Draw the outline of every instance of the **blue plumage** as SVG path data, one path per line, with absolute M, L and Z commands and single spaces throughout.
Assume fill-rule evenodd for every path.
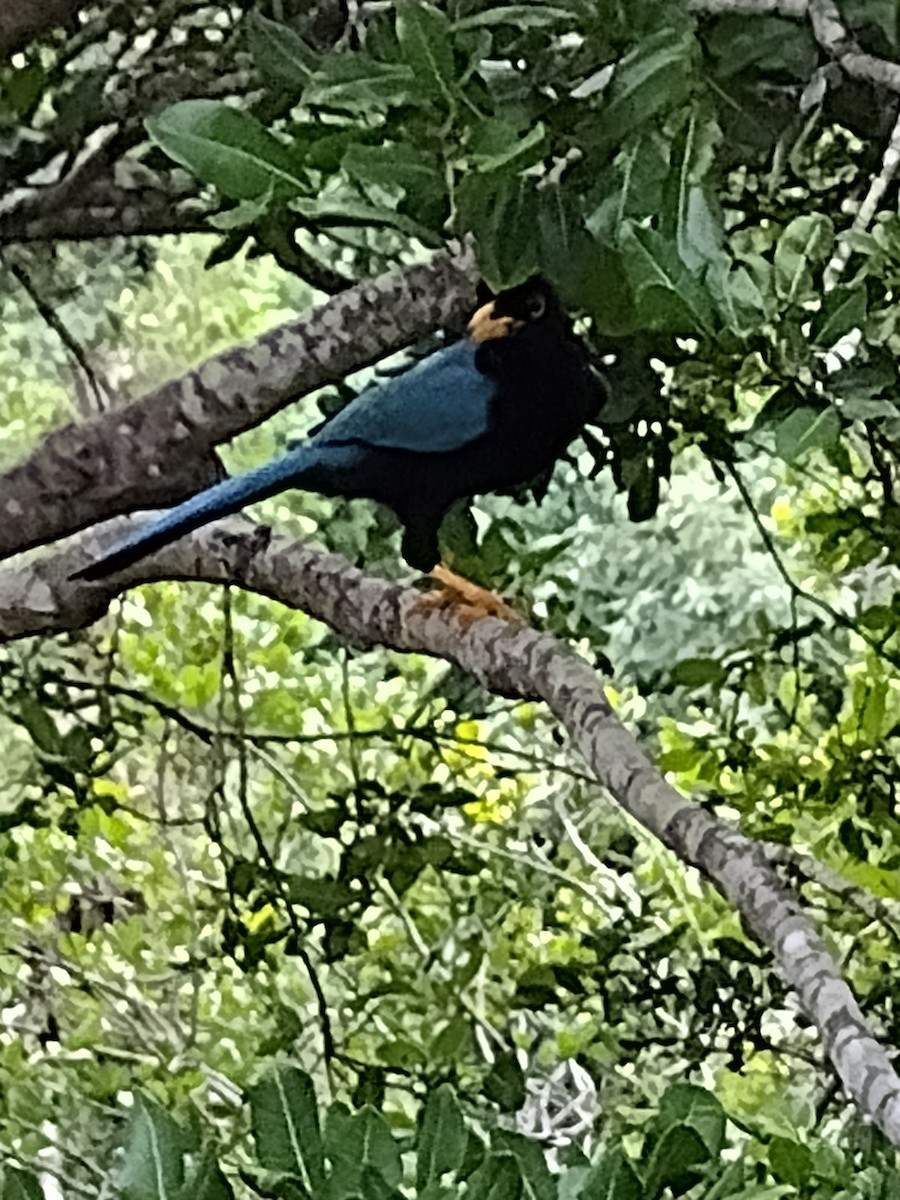
M 439 559 L 437 532 L 443 517 L 454 502 L 485 492 L 518 487 L 546 472 L 596 410 L 597 400 L 583 352 L 551 290 L 537 278 L 500 295 L 474 315 L 466 339 L 437 352 L 400 375 L 369 388 L 284 455 L 256 469 L 215 485 L 141 526 L 106 555 L 76 574 L 89 580 L 119 570 L 198 527 L 291 487 L 347 498 L 365 497 L 390 505 L 404 526 L 402 553 L 411 566 L 429 571 Z
M 346 442 L 424 453 L 443 453 L 455 450 L 488 432 L 490 403 L 497 389 L 497 382 L 476 367 L 477 345 L 466 339 L 433 354 L 402 374 L 367 389 L 323 426 L 312 441 L 322 437 L 332 444 Z
M 428 357 L 403 373 L 368 388 L 290 452 L 255 469 L 220 482 L 143 525 L 105 555 L 76 574 L 91 579 L 115 572 L 199 527 L 289 488 L 320 492 L 325 495 L 373 494 L 373 486 L 365 487 L 372 463 L 364 460 L 380 450 L 424 455 L 449 453 L 484 435 L 488 431 L 491 400 L 497 389 L 496 382 L 476 368 L 477 346 L 465 339 Z

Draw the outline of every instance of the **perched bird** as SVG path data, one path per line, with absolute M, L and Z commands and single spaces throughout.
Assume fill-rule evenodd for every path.
M 348 498 L 366 497 L 389 505 L 404 526 L 402 554 L 411 567 L 428 572 L 439 562 L 438 531 L 443 518 L 455 501 L 527 484 L 548 470 L 602 403 L 602 391 L 554 291 L 542 278 L 535 278 L 501 293 L 476 311 L 462 340 L 436 352 L 398 376 L 368 388 L 287 453 L 255 469 L 217 483 L 138 528 L 110 552 L 78 572 L 76 578 L 96 579 L 120 570 L 196 528 L 290 487 Z

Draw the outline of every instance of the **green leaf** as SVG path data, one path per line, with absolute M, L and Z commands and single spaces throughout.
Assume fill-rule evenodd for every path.
M 359 1192 L 361 1171 L 361 1166 L 351 1148 L 352 1142 L 351 1132 L 354 1118 L 345 1104 L 341 1102 L 335 1102 L 328 1108 L 325 1118 L 323 1151 L 330 1164 L 328 1195 L 336 1200 L 342 1200 Z
M 523 1194 L 523 1184 L 519 1164 L 511 1154 L 503 1153 L 490 1153 L 468 1179 L 466 1189 L 466 1200 L 518 1200 Z
M 33 693 L 24 690 L 18 693 L 16 700 L 19 720 L 32 739 L 37 749 L 48 755 L 61 757 L 63 753 L 63 740 L 55 722 L 47 710 Z
M 3 1200 L 44 1200 L 45 1194 L 37 1177 L 30 1171 L 11 1166 L 5 1166 L 3 1172 L 2 1196 Z
M 3 76 L 3 83 L 0 87 L 0 112 L 4 117 L 8 114 L 13 114 L 24 123 L 29 119 L 48 82 L 48 71 L 39 61 L 31 61 L 19 68 L 9 67 Z
M 204 182 L 213 185 L 224 195 L 236 200 L 255 200 L 271 189 L 279 196 L 294 195 L 305 187 L 287 149 L 254 118 L 245 112 L 213 100 L 196 99 L 182 101 L 171 106 L 158 116 L 147 120 L 146 127 L 152 139 L 174 160 L 185 166 Z
M 504 1112 L 511 1113 L 520 1108 L 524 1102 L 526 1095 L 524 1075 L 518 1061 L 515 1051 L 509 1050 L 498 1055 L 483 1083 L 484 1094 Z
M 475 238 L 479 268 L 488 285 L 495 291 L 524 281 L 538 270 L 538 200 L 533 179 L 525 176 L 511 176 L 471 172 L 463 178 L 457 193 L 457 217 L 461 232 L 471 232 Z
M 657 1197 L 667 1187 L 677 1194 L 690 1186 L 696 1179 L 699 1166 L 718 1158 L 724 1143 L 725 1129 L 725 1114 L 719 1101 L 706 1089 L 686 1084 L 676 1084 L 669 1087 L 662 1098 L 654 1126 L 654 1143 L 644 1183 L 647 1197 Z
M 569 1165 L 561 1175 L 559 1181 L 558 1200 L 580 1200 L 583 1194 L 583 1190 L 591 1174 L 591 1168 L 583 1164 L 573 1166 Z M 572 1148 L 567 1148 L 567 1156 L 573 1152 Z
M 291 202 L 291 209 L 317 227 L 346 226 L 357 227 L 394 228 L 412 238 L 418 238 L 430 244 L 434 241 L 434 233 L 418 222 L 391 208 L 349 199 L 323 197 L 311 199 L 296 199 Z
M 363 1169 L 369 1168 L 376 1173 L 393 1188 L 401 1183 L 402 1171 L 400 1151 L 384 1118 L 371 1105 L 366 1105 L 354 1117 L 349 1130 L 350 1145 Z
M 504 169 L 520 170 L 539 161 L 546 137 L 546 128 L 542 122 L 537 122 L 523 134 L 514 124 L 492 118 L 481 131 L 481 136 L 473 137 L 471 161 L 476 170 L 484 173 Z
M 682 660 L 673 667 L 671 674 L 672 684 L 694 688 L 710 684 L 717 686 L 723 682 L 726 677 L 727 673 L 722 663 L 716 659 L 700 657 L 696 657 Z
M 656 764 L 661 771 L 668 771 L 683 772 L 692 770 L 700 763 L 703 757 L 702 750 L 694 746 L 669 750 L 657 755 Z
M 664 186 L 670 175 L 669 157 L 661 140 L 654 132 L 646 133 L 640 132 L 633 135 L 608 169 L 600 175 L 598 194 L 606 196 L 586 217 L 586 226 L 595 238 L 611 245 L 615 243 L 622 225 L 630 218 L 640 222 L 659 213 L 662 203 Z
M 578 1200 L 644 1200 L 645 1195 L 642 1184 L 630 1162 L 621 1148 L 617 1147 L 604 1153 L 599 1163 L 591 1171 L 579 1195 Z
M 361 1174 L 361 1197 L 365 1200 L 405 1200 L 402 1193 L 389 1185 L 378 1172 L 367 1166 L 363 1170 Z
M 829 383 L 834 394 L 842 398 L 842 409 L 854 418 L 866 419 L 869 415 L 878 416 L 876 412 L 855 412 L 855 405 L 873 402 L 881 404 L 887 401 L 891 412 L 896 415 L 899 410 L 895 400 L 889 399 L 894 393 L 896 365 L 892 357 L 884 354 L 874 361 L 854 363 L 835 372 L 829 378 Z
M 716 304 L 717 311 L 729 329 L 737 335 L 746 337 L 752 335 L 759 325 L 760 318 L 767 310 L 766 298 L 756 280 L 744 266 L 733 268 L 724 254 L 720 260 L 711 264 L 704 275 L 704 281 Z M 768 263 L 764 263 L 765 268 L 770 269 Z
M 715 158 L 716 147 L 722 136 L 717 121 L 709 115 L 693 110 L 672 148 L 670 172 L 665 186 L 660 231 L 666 237 L 673 238 L 681 261 L 693 272 L 697 273 L 708 264 L 723 259 L 724 229 L 721 214 L 712 190 L 706 181 Z
M 699 1167 L 709 1161 L 710 1154 L 703 1140 L 695 1130 L 683 1124 L 675 1124 L 668 1127 L 658 1138 L 651 1153 L 644 1182 L 644 1196 L 649 1200 L 660 1196 L 667 1186 L 677 1193 L 684 1190 L 696 1180 Z
M 329 1108 L 326 1121 L 324 1150 L 331 1164 L 328 1188 L 329 1200 L 342 1200 L 346 1197 L 364 1195 L 366 1199 L 393 1196 L 402 1176 L 400 1151 L 384 1118 L 370 1105 L 365 1105 L 356 1115 L 351 1115 L 344 1104 L 336 1103 Z
M 616 144 L 632 131 L 647 125 L 653 118 L 680 105 L 691 93 L 694 83 L 696 43 L 692 33 L 668 27 L 642 40 L 637 47 L 622 58 L 617 65 L 597 118 L 599 139 L 603 145 Z
M 770 76 L 785 74 L 805 83 L 818 65 L 818 48 L 810 30 L 803 24 L 777 16 L 761 15 L 727 15 L 712 23 L 704 40 L 708 52 L 715 61 L 716 77 L 723 80 L 735 76 L 747 76 L 752 83 L 755 72 L 751 69 L 758 66 L 760 73 Z
M 392 143 L 373 146 L 353 142 L 346 149 L 340 164 L 344 172 L 364 187 L 372 185 L 389 190 L 401 190 L 406 196 L 400 203 L 404 214 L 436 231 L 442 227 L 448 208 L 447 184 L 435 158 L 406 143 Z
M 673 246 L 656 231 L 627 222 L 621 231 L 620 248 L 639 316 L 652 328 L 683 334 L 711 334 L 715 326 L 715 317 L 708 290 L 687 269 L 677 256 Z
M 288 884 L 290 903 L 304 905 L 311 913 L 326 919 L 334 918 L 357 898 L 357 893 L 344 881 L 312 876 L 289 875 L 285 877 Z
M 578 19 L 577 13 L 552 5 L 536 3 L 537 4 L 513 4 L 496 7 L 463 16 L 453 23 L 454 30 L 497 27 L 504 25 L 512 25 L 519 29 L 534 28 L 541 28 L 561 23 L 570 23 Z
M 556 979 L 551 966 L 546 963 L 535 963 L 525 969 L 519 979 L 515 997 L 528 1008 L 536 1009 L 556 1003 L 558 999 L 556 985 Z
M 442 1175 L 459 1169 L 463 1162 L 467 1143 L 467 1134 L 460 1107 L 452 1088 L 444 1083 L 429 1094 L 421 1114 L 417 1140 L 417 1160 L 416 1173 L 417 1187 L 420 1191 L 432 1182 L 439 1182 Z
M 368 113 L 372 111 L 384 111 L 392 107 L 424 103 L 427 97 L 418 85 L 414 72 L 408 65 L 376 62 L 360 52 L 352 55 L 336 54 L 333 58 L 327 59 L 304 90 L 301 99 L 303 106 L 343 109 L 353 113 Z
M 248 228 L 261 219 L 273 205 L 274 195 L 273 190 L 270 186 L 266 192 L 256 199 L 241 201 L 233 207 L 213 215 L 209 219 L 209 223 L 213 228 L 226 232 Z
M 820 310 L 812 321 L 812 339 L 814 343 L 827 348 L 831 346 L 851 330 L 863 326 L 867 315 L 868 298 L 865 286 L 861 285 L 852 288 L 837 287 L 825 296 Z
M 315 1091 L 310 1077 L 299 1069 L 286 1065 L 278 1065 L 267 1071 L 260 1081 L 249 1090 L 252 1129 L 260 1164 L 270 1170 L 284 1172 L 298 1178 L 313 1195 L 321 1195 L 325 1180 L 323 1152 Z
M 187 1148 L 187 1141 L 181 1128 L 153 1099 L 139 1095 L 125 1131 L 122 1168 L 119 1179 L 119 1187 L 124 1200 L 173 1200 L 183 1184 L 183 1157 Z
M 718 1157 L 725 1143 L 725 1112 L 719 1100 L 707 1089 L 689 1084 L 673 1084 L 666 1091 L 661 1099 L 656 1122 L 658 1126 L 681 1123 L 691 1128 L 698 1133 L 711 1157 Z M 753 961 L 758 961 L 755 955 Z
M 813 294 L 811 264 L 823 261 L 831 251 L 834 241 L 834 228 L 830 218 L 820 213 L 802 215 L 791 221 L 779 238 L 774 254 L 776 293 L 789 303 L 797 303 Z
M 440 1024 L 430 1046 L 430 1057 L 436 1064 L 456 1064 L 466 1056 L 472 1045 L 472 1037 L 469 1019 L 461 1014 L 457 1014 L 449 1020 Z
M 614 338 L 627 338 L 643 327 L 638 316 L 623 256 L 619 251 L 594 243 L 588 261 L 596 262 L 596 269 L 588 273 L 585 289 L 579 288 L 577 281 L 571 289 L 564 277 L 559 284 L 561 292 L 565 293 L 567 303 L 583 309 L 591 315 L 597 334 Z M 620 393 L 612 393 L 612 402 L 617 409 L 630 404 L 630 397 Z M 607 419 L 606 407 L 613 413 L 609 400 L 604 411 L 604 424 Z M 578 266 L 577 259 L 574 264 L 577 274 Z
M 396 30 L 404 60 L 415 74 L 418 86 L 425 91 L 442 94 L 448 98 L 452 97 L 456 80 L 454 57 L 449 20 L 444 12 L 420 0 L 400 0 L 396 7 Z
M 771 1138 L 768 1148 L 768 1157 L 770 1168 L 777 1179 L 798 1189 L 805 1189 L 812 1177 L 813 1165 L 812 1153 L 806 1145 L 781 1136 Z
M 382 143 L 376 146 L 355 143 L 348 146 L 341 161 L 341 166 L 348 175 L 365 183 L 373 183 L 385 187 L 398 186 L 410 191 L 417 190 L 425 186 L 444 187 L 434 159 L 424 154 L 414 146 L 403 143 Z
M 432 1183 L 423 1190 L 417 1190 L 416 1195 L 416 1200 L 458 1200 L 459 1194 L 458 1188 L 451 1186 L 447 1186 L 436 1183 Z
M 257 11 L 252 11 L 248 21 L 248 41 L 253 58 L 263 77 L 272 83 L 287 90 L 300 92 L 308 83 L 321 61 L 321 56 L 311 49 L 295 31 L 286 25 L 266 18 Z
M 53 134 L 59 145 L 80 137 L 85 129 L 101 112 L 104 91 L 108 78 L 108 67 L 99 67 L 82 71 L 68 71 L 64 77 L 64 82 L 54 98 L 56 117 L 53 126 Z
M 859 729 L 867 745 L 874 746 L 881 742 L 884 731 L 884 721 L 888 688 L 887 680 L 876 679 L 866 689 L 865 698 L 859 718 Z
M 542 187 L 538 194 L 539 201 L 538 224 L 540 269 L 553 282 L 566 306 L 597 313 L 598 324 L 605 328 L 612 324 L 619 328 L 621 319 L 626 322 L 632 311 L 630 292 L 618 269 L 618 258 L 614 251 L 600 244 L 588 231 L 582 218 L 578 195 L 555 181 Z
M 894 611 L 889 605 L 875 604 L 861 611 L 856 619 L 858 626 L 870 630 L 879 630 L 886 629 L 894 623 L 895 617 Z
M 775 427 L 775 451 L 784 461 L 792 462 L 811 449 L 832 449 L 840 439 L 841 421 L 836 409 L 830 407 L 822 409 L 805 406 L 794 410 Z
M 504 1130 L 496 1130 L 492 1139 L 492 1149 L 498 1152 L 508 1152 L 514 1157 L 519 1167 L 523 1185 L 522 1190 L 523 1200 L 556 1200 L 556 1186 L 540 1144 L 516 1132 Z

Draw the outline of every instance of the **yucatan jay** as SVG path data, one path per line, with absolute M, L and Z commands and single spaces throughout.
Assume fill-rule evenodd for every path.
M 549 470 L 597 409 L 603 395 L 554 291 L 538 276 L 500 294 L 476 311 L 462 340 L 436 352 L 398 376 L 368 388 L 286 454 L 248 472 L 216 484 L 145 524 L 97 561 L 77 573 L 90 580 L 115 572 L 200 526 L 290 487 L 333 496 L 370 498 L 390 506 L 404 525 L 402 554 L 411 567 L 430 572 L 439 561 L 438 529 L 447 511 L 457 500 L 523 486 Z

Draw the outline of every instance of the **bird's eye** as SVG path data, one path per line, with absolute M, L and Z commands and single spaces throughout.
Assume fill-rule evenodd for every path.
M 542 292 L 535 292 L 529 297 L 526 307 L 527 314 L 529 319 L 535 321 L 539 320 L 544 316 L 547 306 L 546 298 Z

